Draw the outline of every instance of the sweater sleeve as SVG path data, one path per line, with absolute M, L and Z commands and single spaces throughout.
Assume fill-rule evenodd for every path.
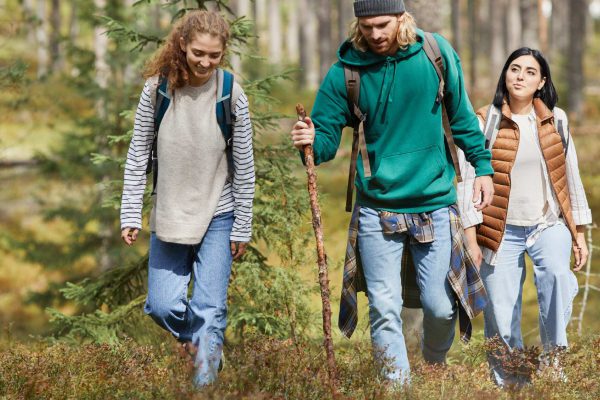
M 461 217 L 463 228 L 466 228 L 480 224 L 483 220 L 482 212 L 475 209 L 474 204 L 472 200 L 475 177 L 475 170 L 471 164 L 466 159 L 464 153 L 460 148 L 457 151 L 462 178 L 462 182 L 457 183 L 457 199 Z M 482 124 L 480 120 L 480 128 Z
M 557 107 L 553 110 L 557 116 L 566 122 L 565 127 L 565 132 L 567 135 L 567 140 L 568 144 L 566 158 L 566 174 L 571 206 L 572 210 L 573 219 L 576 225 L 586 225 L 592 223 L 592 216 L 583 186 L 578 166 L 578 161 L 575 146 L 570 131 L 566 114 L 563 110 Z
M 253 203 L 255 188 L 255 175 L 252 140 L 252 127 L 249 113 L 248 100 L 245 94 L 241 93 L 235 105 L 235 110 L 236 119 L 233 128 L 232 142 L 233 152 L 234 173 L 232 186 L 234 201 L 234 222 L 230 238 L 231 241 L 242 242 L 249 242 L 251 238 L 251 228 L 253 216 Z
M 491 152 L 485 148 L 485 138 L 481 130 L 464 85 L 464 78 L 459 57 L 446 40 L 437 34 L 435 36 L 439 44 L 444 61 L 446 78 L 445 83 L 445 93 L 444 100 L 453 137 L 459 148 L 463 150 L 467 161 L 474 167 L 476 176 L 493 175 L 493 170 L 491 164 Z
M 315 139 L 313 144 L 313 148 L 315 157 L 315 164 L 319 164 L 330 160 L 334 158 L 339 147 L 343 128 L 347 125 L 347 121 L 350 121 L 350 113 L 348 107 L 347 98 L 343 68 L 339 62 L 331 67 L 323 81 L 317 93 L 311 116 L 313 122 L 315 126 Z
M 146 183 L 146 169 L 151 149 L 154 133 L 154 108 L 152 94 L 156 88 L 156 84 L 148 80 L 145 84 L 136 110 L 133 133 L 127 155 L 124 174 L 124 180 L 120 214 L 121 225 L 121 229 L 128 228 L 142 229 L 142 215 L 143 199 Z

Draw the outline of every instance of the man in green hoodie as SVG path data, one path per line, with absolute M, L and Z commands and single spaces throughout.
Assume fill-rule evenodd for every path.
M 400 314 L 402 305 L 401 261 L 405 247 L 409 249 L 414 262 L 424 315 L 422 348 L 424 358 L 430 363 L 443 363 L 454 338 L 456 302 L 447 278 L 452 250 L 450 209 L 456 202 L 453 164 L 444 141 L 441 104 L 435 102 L 440 81 L 423 47 L 424 33 L 416 27 L 413 17 L 405 11 L 403 0 L 359 0 L 354 2 L 355 22 L 351 36 L 338 50 L 339 61 L 332 66 L 319 89 L 312 112 L 312 117 L 296 123 L 291 132 L 293 144 L 300 149 L 307 144 L 313 144 L 316 165 L 333 159 L 339 146 L 342 128 L 353 125 L 353 114 L 349 107 L 343 64 L 358 68 L 360 75 L 360 95 L 358 105 L 364 116 L 364 132 L 358 141 L 366 144 L 367 158 L 359 157 L 356 168 L 356 203 L 353 216 L 357 218 L 357 246 L 367 289 L 372 343 L 379 357 L 391 364 L 382 370 L 390 381 L 405 383 L 409 377 L 409 367 Z M 445 67 L 445 93 L 443 98 L 454 140 L 475 168 L 477 176 L 473 196 L 477 208 L 482 209 L 490 203 L 493 195 L 491 156 L 484 146 L 484 138 L 464 87 L 463 76 L 458 56 L 446 40 L 436 34 Z

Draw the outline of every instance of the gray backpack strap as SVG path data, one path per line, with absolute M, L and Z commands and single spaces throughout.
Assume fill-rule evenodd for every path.
M 485 148 L 490 149 L 492 144 L 496 137 L 498 131 L 501 118 L 501 110 L 492 104 L 491 104 L 488 110 L 485 121 L 484 133 L 485 137 Z
M 423 48 L 427 56 L 434 67 L 438 76 L 439 83 L 438 88 L 438 93 L 436 97 L 436 103 L 441 103 L 443 99 L 445 86 L 444 73 L 445 69 L 439 46 L 432 33 L 428 32 L 424 32 L 424 39 Z
M 356 164 L 359 150 L 360 150 L 363 166 L 364 173 L 365 177 L 371 177 L 371 171 L 366 144 L 364 129 L 364 124 L 366 117 L 359 108 L 358 103 L 360 92 L 360 75 L 358 69 L 344 64 L 344 68 L 345 82 L 347 93 L 349 110 L 351 111 L 353 132 L 353 137 L 351 158 L 351 162 L 349 170 L 346 204 L 346 212 L 352 212 L 353 193 L 355 185 Z
M 563 145 L 565 156 L 566 157 L 568 152 L 570 136 L 566 131 L 565 126 L 565 121 L 557 116 L 557 115 L 553 110 L 554 118 L 554 122 L 561 139 Z
M 423 48 L 428 58 L 432 64 L 435 70 L 439 80 L 438 91 L 436 98 L 436 104 L 442 104 L 442 119 L 444 130 L 444 134 L 451 157 L 458 182 L 462 182 L 462 178 L 455 144 L 453 138 L 451 129 L 445 105 L 442 100 L 443 100 L 445 87 L 444 74 L 445 69 L 439 46 L 432 33 L 428 32 L 424 32 L 424 39 Z

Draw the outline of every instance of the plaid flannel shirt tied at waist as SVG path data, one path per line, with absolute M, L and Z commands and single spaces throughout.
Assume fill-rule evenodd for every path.
M 448 206 L 451 231 L 452 245 L 450 263 L 447 277 L 454 294 L 458 306 L 459 322 L 462 341 L 470 340 L 472 326 L 470 321 L 484 309 L 487 300 L 487 296 L 480 277 L 479 272 L 466 248 L 464 235 L 458 210 L 457 205 Z M 350 338 L 356 327 L 358 319 L 357 293 L 361 291 L 366 292 L 366 284 L 363 273 L 357 244 L 359 215 L 360 206 L 355 205 L 350 223 L 344 268 L 342 291 L 340 302 L 340 310 L 338 326 L 344 335 Z M 407 232 L 411 243 L 432 243 L 435 239 L 434 226 L 430 213 L 394 213 L 385 211 L 380 213 L 380 220 L 384 234 L 402 233 Z M 417 283 L 415 268 L 410 251 L 403 251 L 401 274 L 403 306 L 409 308 L 421 308 L 420 295 L 420 290 Z

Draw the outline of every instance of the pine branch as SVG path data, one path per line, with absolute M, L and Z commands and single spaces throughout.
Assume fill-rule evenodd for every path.
M 73 340 L 90 340 L 96 343 L 107 343 L 113 345 L 119 343 L 119 334 L 124 323 L 138 312 L 145 301 L 145 295 L 141 295 L 127 304 L 117 308 L 110 313 L 106 313 L 98 310 L 91 314 L 86 314 L 78 316 L 68 316 L 55 309 L 49 308 L 46 310 L 50 316 L 50 322 L 56 326 L 59 334 Z

